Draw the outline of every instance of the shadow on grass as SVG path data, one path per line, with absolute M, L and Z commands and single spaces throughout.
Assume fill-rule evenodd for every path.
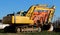
M 15 33 L 7 32 L 9 33 L 4 32 L 4 30 L 0 30 L 0 34 L 4 35 L 2 34 L 5 33 L 6 35 L 10 34 L 10 35 L 14 34 L 12 35 L 21 35 L 19 34 L 24 35 L 60 35 L 60 32 L 53 32 L 55 31 L 51 32 L 46 31 L 38 32 L 27 32 Z
M 3 35 L 21 35 L 19 34 L 24 35 L 60 35 L 60 32 L 54 32 L 56 31 L 50 32 L 46 31 L 38 32 L 26 32 L 16 33 L 12 32 L 14 33 L 10 32 L 6 32 L 8 33 L 4 32 L 4 30 L 0 30 L 0 34 Z M 60 30 L 59 28 L 58 31 Z M 56 28 L 55 30 L 57 30 Z
M 2 29 L 0 29 L 0 33 L 4 33 L 4 30 Z
M 0 29 L 0 33 L 16 33 L 14 32 L 4 32 L 4 30 L 2 29 Z

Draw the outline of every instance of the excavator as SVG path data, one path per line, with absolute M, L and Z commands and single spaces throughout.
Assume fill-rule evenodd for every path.
M 6 15 L 8 16 L 3 17 L 3 24 L 9 24 L 9 26 L 6 26 L 4 29 L 5 32 L 10 31 L 19 32 L 26 31 L 30 31 L 33 30 L 31 31 L 36 30 L 37 30 L 40 26 L 41 30 L 49 28 L 47 31 L 53 31 L 53 26 L 51 22 L 52 19 L 55 11 L 55 6 L 50 7 L 52 8 L 47 7 L 47 5 L 33 5 L 27 10 L 29 11 L 22 11 L 17 13 L 11 14 Z M 34 28 L 35 28 L 35 29 L 34 30 Z

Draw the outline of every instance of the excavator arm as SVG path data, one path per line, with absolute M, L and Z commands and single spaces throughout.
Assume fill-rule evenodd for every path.
M 35 6 L 31 6 L 28 11 L 26 15 L 27 17 L 31 17 L 31 16 L 34 11 L 36 7 Z
M 55 10 L 54 6 L 52 8 L 47 8 L 46 6 L 39 6 L 39 5 L 36 5 L 36 6 L 31 6 L 27 12 L 27 14 L 25 15 L 26 16 L 32 19 L 34 18 L 37 17 L 38 19 L 41 19 L 40 22 L 45 24 L 45 23 L 48 23 L 51 22 L 52 19 L 55 11 L 54 10 Z M 47 12 L 43 12 L 45 9 Z M 38 11 L 41 11 L 40 13 L 38 13 Z M 45 17 L 43 16 L 45 14 L 46 16 Z M 42 17 L 42 18 L 38 18 L 38 17 Z M 36 15 L 33 15 L 33 14 L 36 14 Z M 37 12 L 34 11 L 36 10 Z M 39 14 L 38 16 L 37 14 Z M 36 21 L 35 19 L 34 21 Z M 47 15 L 46 14 L 47 14 Z
M 52 19 L 54 15 L 55 11 L 55 5 L 50 11 L 48 18 L 48 23 L 51 22 Z

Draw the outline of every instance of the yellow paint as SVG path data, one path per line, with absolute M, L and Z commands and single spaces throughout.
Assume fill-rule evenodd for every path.
M 33 20 L 30 20 L 29 17 L 21 16 L 17 16 L 15 17 L 16 23 L 17 24 L 33 24 L 34 23 Z M 12 23 L 14 23 L 14 16 L 12 16 Z

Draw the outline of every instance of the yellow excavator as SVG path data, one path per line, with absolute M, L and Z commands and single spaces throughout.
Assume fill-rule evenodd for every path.
M 51 28 L 48 29 L 48 31 L 52 31 L 53 29 L 52 23 L 51 25 L 50 23 L 51 21 L 55 11 L 55 7 L 54 6 L 50 8 L 47 7 L 47 5 L 34 5 L 30 7 L 27 12 L 24 12 L 22 11 L 15 14 L 16 13 L 12 14 L 8 14 L 7 16 L 3 17 L 3 24 L 9 24 L 9 26 L 6 26 L 4 29 L 5 32 L 10 31 L 21 32 L 25 30 L 25 31 L 32 30 L 33 30 L 34 26 L 37 30 L 38 28 L 39 27 L 43 29 L 45 28 L 43 27 L 47 25 L 48 28 L 49 25 L 49 23 Z

